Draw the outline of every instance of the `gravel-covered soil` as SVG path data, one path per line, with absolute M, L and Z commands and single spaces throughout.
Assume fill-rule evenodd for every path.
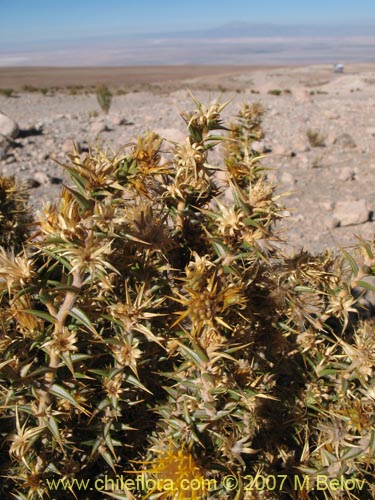
M 61 167 L 53 159 L 64 162 L 74 140 L 83 151 L 100 139 L 102 145 L 116 152 L 146 130 L 155 130 L 169 140 L 183 140 L 185 125 L 179 114 L 184 110 L 192 110 L 194 104 L 186 88 L 191 89 L 199 100 L 206 103 L 220 97 L 222 101 L 233 97 L 233 101 L 223 113 L 224 120 L 232 120 L 244 101 L 262 101 L 266 109 L 264 120 L 265 138 L 257 147 L 268 155 L 262 162 L 270 168 L 267 176 L 280 184 L 279 191 L 290 193 L 283 201 L 287 208 L 283 229 L 289 245 L 294 248 L 304 248 L 315 251 L 328 247 L 346 246 L 355 243 L 355 235 L 374 238 L 375 122 L 375 65 L 355 65 L 345 68 L 344 74 L 335 74 L 329 66 L 250 69 L 225 71 L 186 78 L 188 74 L 180 74 L 178 78 L 154 77 L 147 83 L 146 76 L 141 84 L 113 83 L 115 93 L 122 89 L 125 94 L 114 96 L 109 114 L 105 116 L 99 107 L 94 93 L 85 93 L 84 89 L 76 88 L 39 92 L 15 91 L 12 97 L 0 96 L 0 111 L 18 124 L 19 131 L 11 141 L 0 138 L 0 173 L 15 176 L 29 184 L 32 204 L 36 211 L 43 201 L 55 200 L 64 180 Z M 308 128 L 319 132 L 324 139 L 322 146 L 312 147 L 307 137 Z M 39 77 L 40 88 L 48 88 L 48 82 Z M 271 95 L 269 90 L 281 90 L 280 95 Z M 0 71 L 0 87 L 5 88 Z M 78 85 L 80 81 L 72 79 L 72 85 Z M 12 81 L 8 79 L 6 87 L 12 87 Z M 23 85 L 27 85 L 27 78 L 23 75 Z

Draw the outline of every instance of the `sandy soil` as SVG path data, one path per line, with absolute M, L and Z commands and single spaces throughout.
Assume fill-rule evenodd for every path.
M 176 82 L 176 86 L 180 86 L 182 80 L 205 77 L 214 78 L 222 78 L 227 76 L 260 69 L 260 67 L 232 66 L 191 66 L 146 66 L 112 67 L 59 68 L 37 67 L 0 67 L 0 87 L 20 90 L 26 85 L 31 85 L 39 88 L 77 86 L 95 86 L 99 84 L 105 84 L 112 87 L 121 87 L 136 86 L 141 87 L 147 85 Z

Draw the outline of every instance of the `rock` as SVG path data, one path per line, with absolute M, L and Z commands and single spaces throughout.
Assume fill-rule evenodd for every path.
M 95 122 L 93 123 L 92 123 L 90 128 L 92 133 L 97 136 L 101 133 L 109 130 L 106 124 L 102 122 Z
M 329 216 L 322 217 L 322 222 L 323 226 L 327 229 L 333 229 L 339 226 L 340 224 L 340 222 L 336 217 L 327 215 Z
M 0 150 L 0 161 L 2 161 L 6 159 L 7 158 L 7 154 L 6 149 L 1 147 Z
M 46 173 L 39 171 L 34 173 L 33 180 L 39 183 L 39 187 L 41 185 L 47 185 L 50 183 L 50 179 L 48 175 Z
M 364 199 L 360 200 L 350 200 L 337 202 L 334 209 L 333 213 L 333 217 L 337 219 L 338 225 L 342 226 L 346 226 L 362 224 L 368 221 L 369 219 L 370 212 Z
M 44 151 L 42 151 L 37 155 L 38 161 L 42 162 L 47 160 L 50 159 L 51 154 Z
M 132 125 L 133 123 L 125 118 L 118 115 L 114 115 L 113 117 L 112 115 L 111 121 L 112 125 L 117 126 L 121 126 Z
M 323 210 L 329 212 L 331 212 L 334 208 L 335 204 L 333 202 L 329 201 L 321 201 L 323 202 L 319 202 L 319 207 Z
M 31 132 L 31 135 L 42 135 L 46 123 L 39 121 L 29 128 L 29 135 Z
M 356 148 L 357 146 L 354 140 L 350 134 L 346 133 L 339 135 L 332 143 L 336 145 L 345 148 Z
M 4 135 L 0 134 L 0 148 L 4 150 L 5 151 L 9 148 L 11 143 L 11 139 L 10 139 Z
M 26 187 L 29 189 L 35 189 L 41 186 L 41 183 L 36 180 L 37 179 L 31 178 L 27 178 L 25 184 L 26 182 Z
M 0 135 L 2 135 L 11 138 L 15 138 L 18 136 L 19 132 L 19 128 L 16 122 L 4 114 L 0 112 Z
M 6 157 L 5 162 L 5 164 L 9 164 L 13 163 L 17 161 L 16 157 L 12 154 L 10 154 L 10 155 Z
M 340 169 L 338 173 L 338 179 L 345 182 L 347 181 L 351 181 L 355 179 L 355 174 L 353 170 L 349 167 L 344 167 Z
M 375 137 L 375 127 L 367 127 L 366 129 L 366 133 L 371 136 L 374 137 Z
M 59 185 L 63 182 L 61 178 L 55 176 L 51 176 L 42 171 L 38 171 L 34 173 L 33 177 L 27 178 L 26 180 L 27 186 L 31 189 L 37 188 L 41 186 L 55 185 Z

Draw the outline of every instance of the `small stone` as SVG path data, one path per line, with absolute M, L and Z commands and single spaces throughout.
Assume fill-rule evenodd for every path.
M 34 173 L 33 179 L 41 185 L 47 185 L 50 183 L 50 179 L 48 175 L 46 173 L 39 171 Z
M 357 146 L 354 140 L 350 134 L 346 133 L 339 135 L 332 143 L 336 145 L 345 148 L 356 148 Z
M 26 181 L 26 187 L 29 189 L 35 189 L 41 186 L 41 183 L 36 180 L 37 179 L 31 178 L 27 178 Z
M 5 151 L 10 147 L 11 143 L 11 139 L 10 139 L 4 135 L 0 134 L 0 148 L 5 150 Z
M 10 155 L 6 157 L 5 162 L 5 164 L 11 164 L 17 161 L 15 156 L 12 154 L 10 154 Z
M 93 123 L 92 123 L 90 128 L 92 133 L 97 136 L 101 133 L 109 130 L 106 124 L 102 122 L 95 122 Z
M 323 226 L 327 229 L 333 229 L 339 226 L 340 224 L 340 222 L 336 217 L 332 216 L 325 216 L 327 217 L 323 217 L 322 220 Z
M 323 201 L 319 203 L 319 207 L 324 211 L 331 212 L 334 208 L 335 204 L 333 202 L 329 201 Z
M 7 137 L 11 138 L 15 138 L 18 136 L 19 132 L 19 128 L 16 122 L 3 113 L 0 113 L 0 134 Z
M 114 115 L 113 117 L 112 115 L 111 121 L 112 125 L 117 126 L 123 126 L 130 125 L 133 123 L 131 122 L 130 122 L 125 118 L 118 115 Z
M 334 209 L 333 216 L 335 218 L 338 220 L 338 225 L 342 226 L 346 226 L 362 224 L 368 221 L 369 219 L 370 212 L 365 201 L 366 200 L 346 200 L 348 201 L 337 202 Z
M 50 158 L 50 154 L 45 152 L 46 151 L 41 151 L 37 156 L 38 160 L 42 162 L 49 159 Z
M 7 157 L 8 156 L 5 148 L 0 148 L 0 161 L 2 161 L 6 159 Z

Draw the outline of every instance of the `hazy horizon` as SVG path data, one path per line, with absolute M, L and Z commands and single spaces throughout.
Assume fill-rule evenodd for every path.
M 260 6 L 257 2 L 246 0 L 234 0 L 230 2 L 190 0 L 187 4 L 170 0 L 150 1 L 107 0 L 104 5 L 101 0 L 68 1 L 51 6 L 48 0 L 20 1 L 8 5 L 0 20 L 0 66 L 113 66 L 146 65 L 225 64 L 245 65 L 260 64 L 283 64 L 353 62 L 375 62 L 375 2 L 371 0 L 329 0 L 316 0 L 314 4 L 298 2 L 294 0 L 265 0 Z

